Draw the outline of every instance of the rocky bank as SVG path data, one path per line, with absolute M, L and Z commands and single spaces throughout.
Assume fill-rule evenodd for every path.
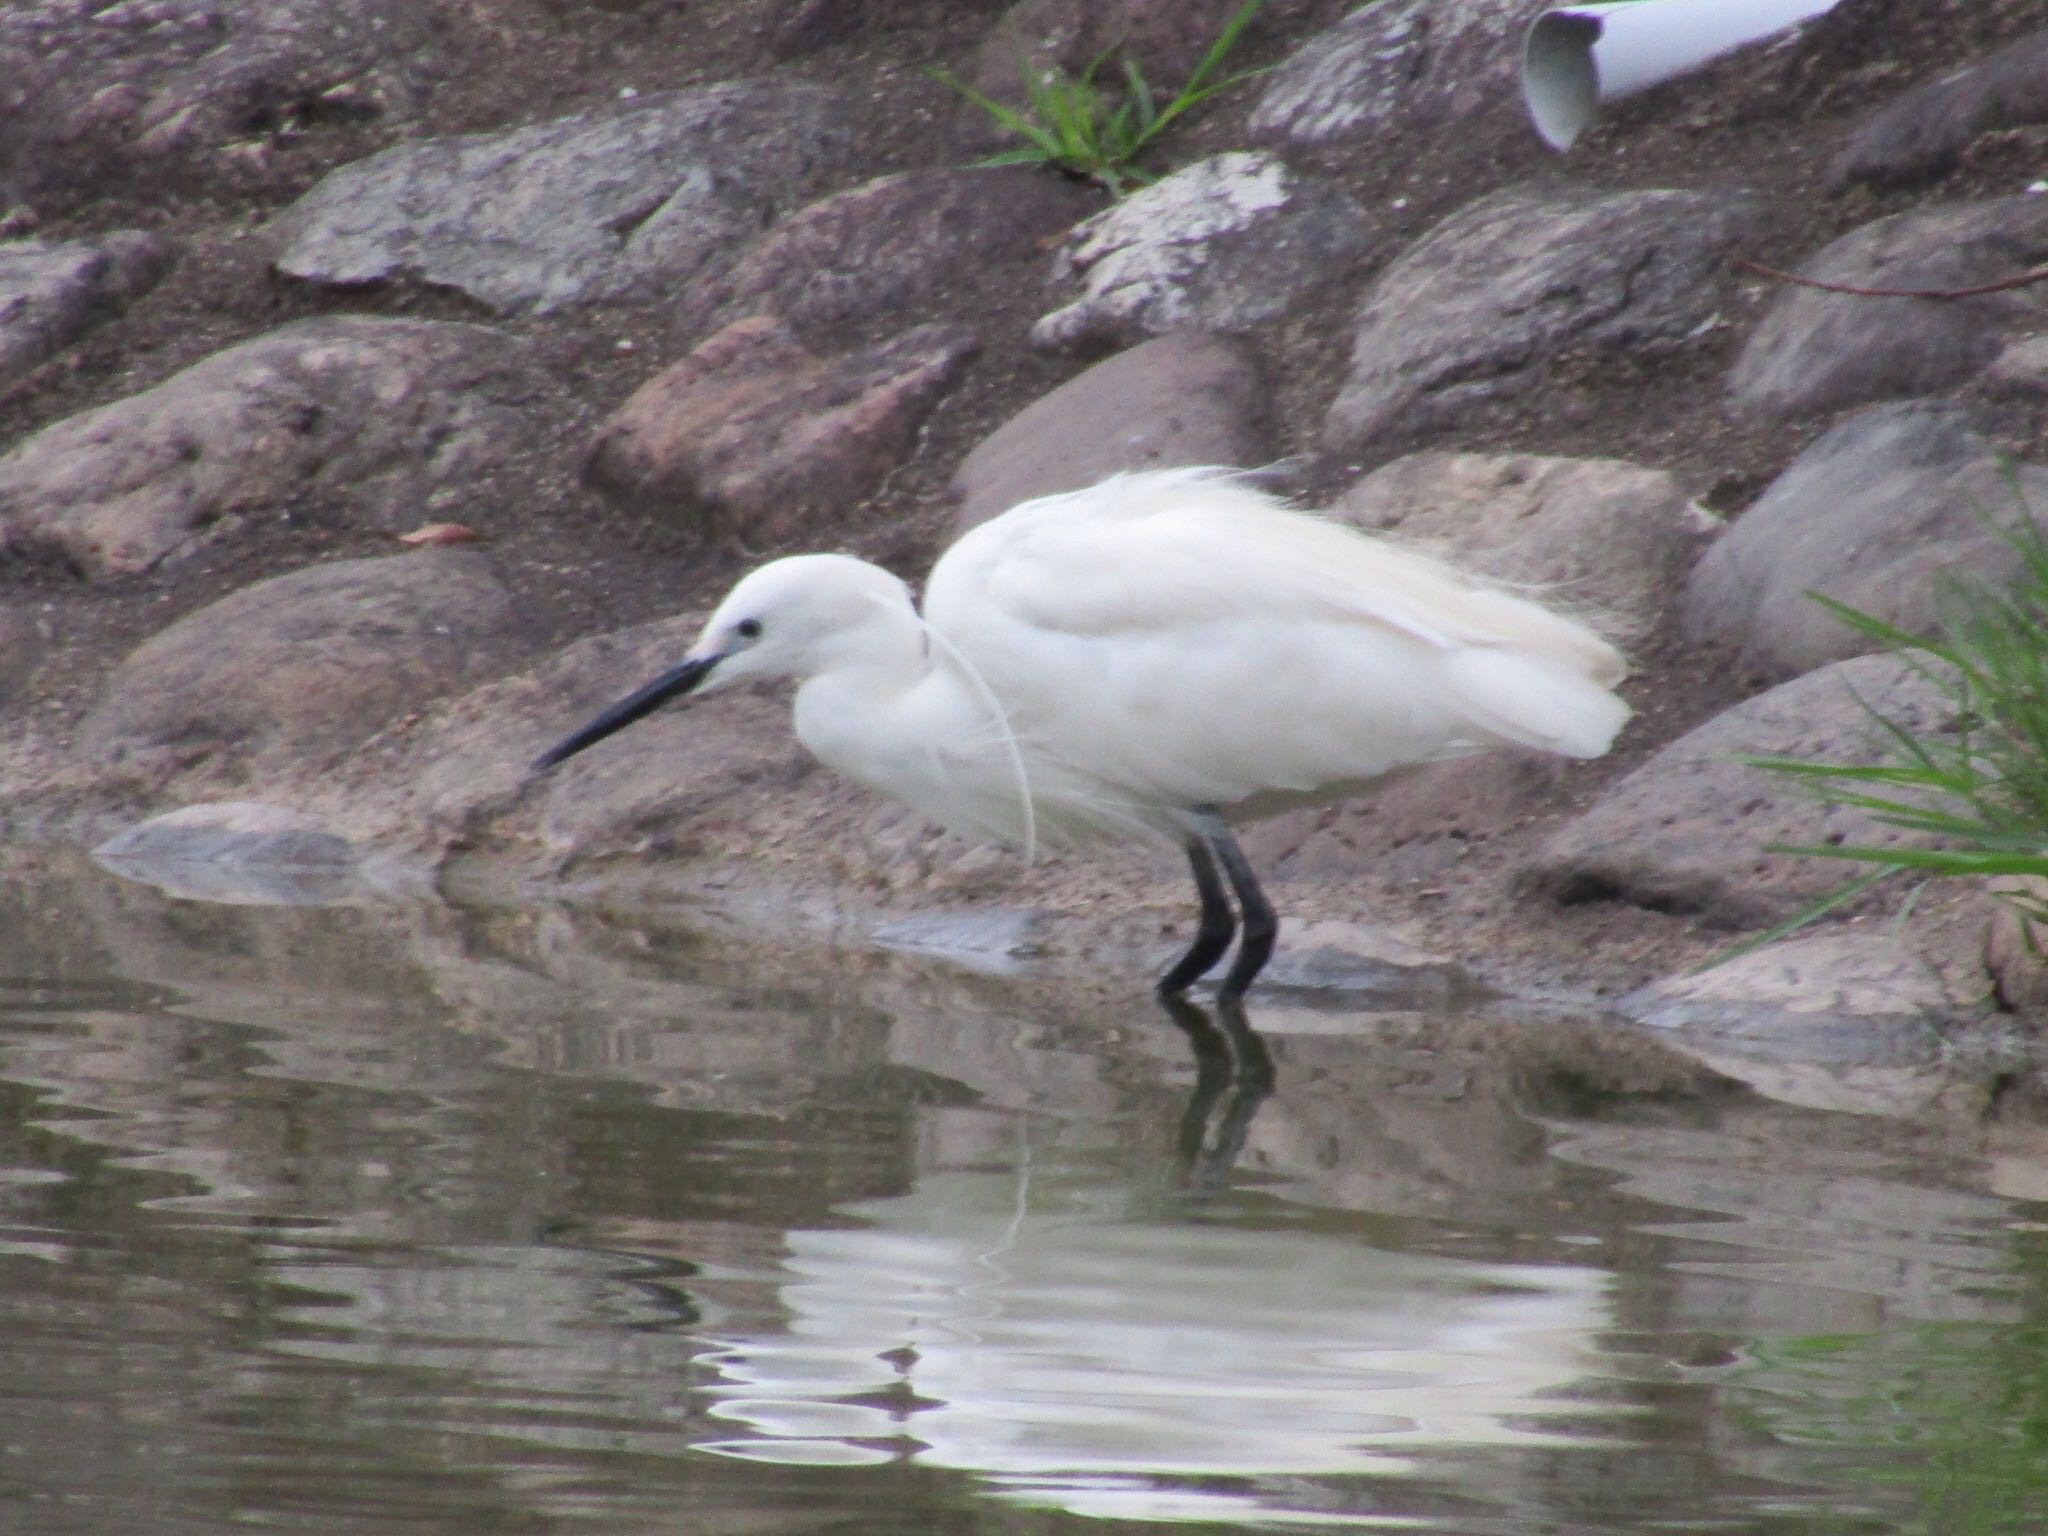
M 1875 893 L 1794 942 L 1689 981 L 1686 969 L 1834 887 L 1840 870 L 1765 847 L 1896 835 L 1744 767 L 1740 753 L 1853 753 L 1870 735 L 1867 710 L 1939 731 L 1939 699 L 1811 603 L 1819 590 L 1909 626 L 1927 623 L 1937 571 L 2003 569 L 1980 513 L 2019 494 L 2048 509 L 2048 282 L 1951 299 L 1875 297 L 1785 283 L 1755 265 L 1855 288 L 1978 288 L 2048 265 L 2048 15 L 2037 0 L 1864 0 L 1623 105 L 1561 157 L 1529 131 L 1515 85 L 1526 0 L 1270 0 L 1241 51 L 1262 72 L 1181 121 L 1151 159 L 1160 179 L 1121 200 L 1044 170 L 975 168 L 990 130 L 930 69 L 1012 92 L 1017 58 L 1079 64 L 1119 39 L 1155 81 L 1180 79 L 1234 7 L 1223 0 L 121 0 L 27 0 L 0 13 L 0 818 L 16 847 L 82 842 L 172 885 L 334 897 L 386 885 L 721 890 L 779 928 L 811 921 L 1144 976 L 1189 920 L 1178 860 L 1146 854 L 1034 868 L 939 837 L 809 765 L 773 699 L 724 696 L 656 720 L 538 783 L 524 769 L 537 749 L 673 659 L 732 575 L 773 552 L 837 546 L 917 575 L 954 532 L 1020 499 L 1145 464 L 1270 464 L 1299 497 L 1597 611 L 1634 654 L 1636 723 L 1601 764 L 1464 761 L 1409 775 L 1373 798 L 1255 826 L 1246 844 L 1293 923 L 1274 981 L 1344 986 L 1443 957 L 1508 988 L 1607 998 L 1655 1027 L 1926 1030 L 2035 996 L 2030 958 L 1982 892 Z

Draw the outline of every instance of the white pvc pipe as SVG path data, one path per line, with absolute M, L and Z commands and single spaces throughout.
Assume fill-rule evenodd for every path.
M 1600 106 L 1688 72 L 1727 52 L 1774 35 L 1833 8 L 1838 0 L 1610 0 L 1554 9 L 1539 15 L 1526 33 L 1522 71 L 1523 96 L 1533 125 L 1546 142 L 1561 152 L 1595 119 Z

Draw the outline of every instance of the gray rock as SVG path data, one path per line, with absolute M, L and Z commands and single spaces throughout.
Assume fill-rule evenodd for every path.
M 959 327 L 924 325 L 887 343 L 828 358 L 810 353 L 775 317 L 763 315 L 734 322 L 640 388 L 600 430 L 586 465 L 587 480 L 613 500 L 663 516 L 694 521 L 719 534 L 739 533 L 756 548 L 843 524 L 845 514 L 906 460 L 920 425 L 975 351 L 974 339 Z
M 1729 194 L 1668 190 L 1606 191 L 1579 187 L 1529 185 L 1509 189 L 1461 209 L 1391 264 L 1373 285 L 1356 321 L 1351 371 L 1325 422 L 1324 441 L 1333 452 L 1353 453 L 1387 439 L 1467 426 L 1486 406 L 1536 387 L 1561 353 L 1623 352 L 1636 357 L 1678 351 L 1709 328 L 1715 318 L 1725 251 L 1745 226 L 1749 204 Z
M 113 317 L 157 282 L 171 263 L 171 247 L 159 235 L 130 231 L 65 242 L 30 240 L 0 243 L 0 381 L 27 371 L 96 326 Z
M 355 847 L 314 816 L 259 802 L 238 801 L 197 804 L 150 818 L 110 838 L 93 850 L 93 859 L 114 874 L 155 887 L 182 899 L 256 905 L 323 905 L 361 894 Z
M 1861 1114 L 1909 1114 L 1922 1111 L 1947 1084 L 1941 1028 L 1958 1015 L 1937 973 L 1891 933 L 1820 933 L 1770 945 L 1702 972 L 1658 982 L 1623 999 L 1622 1011 L 1662 1033 L 1686 1053 L 1773 1099 L 1818 1109 Z
M 1099 351 L 1175 331 L 1243 332 L 1282 317 L 1315 285 L 1340 277 L 1365 252 L 1371 237 L 1364 211 L 1335 184 L 1296 175 L 1269 153 L 1227 153 L 1196 163 L 1119 202 L 1076 228 L 1055 254 L 1055 283 L 1082 288 L 1080 297 L 1042 317 L 1032 328 L 1032 342 L 1040 347 Z
M 399 145 L 332 173 L 275 221 L 283 248 L 276 267 L 289 276 L 333 287 L 405 281 L 453 289 L 504 313 L 541 312 L 602 300 L 653 300 L 733 257 L 779 212 L 802 203 L 851 157 L 848 105 L 839 94 L 819 86 L 763 80 L 740 81 L 648 96 L 605 109 L 502 132 L 434 139 Z
M 1446 552 L 1456 563 L 1500 580 L 1543 587 L 1551 600 L 1573 607 L 1622 643 L 1645 641 L 1663 625 L 1667 599 L 1722 523 L 1689 498 L 1673 475 L 1621 461 L 1428 452 L 1406 456 L 1366 476 L 1329 506 L 1329 514 L 1363 528 L 1388 531 Z
M 57 422 L 0 457 L 0 554 L 59 562 L 90 578 L 133 574 L 191 554 L 261 519 L 324 518 L 393 529 L 411 525 L 459 495 L 472 519 L 488 506 L 502 460 L 531 443 L 538 426 L 561 401 L 555 386 L 530 360 L 526 343 L 487 328 L 436 322 L 340 317 L 300 322 L 217 354 L 142 393 Z
M 2026 288 L 1959 300 L 1874 297 L 1786 285 L 1746 342 L 1728 381 L 1734 408 L 1757 420 L 1805 417 L 1873 401 L 1937 393 L 1970 381 L 1994 361 L 2009 338 L 2028 334 L 2039 326 L 2039 296 Z M 1865 225 L 1829 245 L 1798 268 L 1800 277 L 1864 288 L 1953 289 L 1997 281 L 2048 263 L 2048 197 L 2018 196 L 1986 201 L 1921 207 Z
M 929 309 L 933 292 L 969 285 L 980 275 L 1034 261 L 1045 239 L 1099 207 L 1101 198 L 1073 182 L 1025 169 L 932 169 L 885 176 L 811 204 L 790 215 L 752 246 L 735 267 L 695 286 L 681 306 L 685 324 L 699 328 L 709 320 L 772 312 L 802 335 L 903 311 Z
M 1045 914 L 1029 908 L 983 908 L 964 911 L 935 911 L 916 913 L 881 924 L 873 934 L 874 941 L 885 948 L 933 956 L 984 974 L 1018 974 L 1041 951 Z
M 471 551 L 439 550 L 387 558 L 340 561 L 267 579 L 188 615 L 140 646 L 114 672 L 81 733 L 87 750 L 167 780 L 203 771 L 208 779 L 229 781 L 281 774 L 312 777 L 331 771 L 350 750 L 396 718 L 508 667 L 545 638 L 543 625 L 500 584 L 483 557 Z
M 1254 140 L 1298 148 L 1383 142 L 1396 134 L 1428 130 L 1453 120 L 1467 126 L 1480 112 L 1509 103 L 1515 94 L 1517 49 L 1512 42 L 1528 22 L 1528 8 L 1514 0 L 1396 0 L 1359 7 L 1333 27 L 1306 40 L 1270 74 L 1247 127 Z
M 1992 525 L 2016 520 L 2015 489 L 2037 514 L 2048 511 L 2048 470 L 2012 464 L 1973 431 L 1967 410 L 1945 402 L 1906 402 L 1871 408 L 1835 426 L 1796 459 L 1702 559 L 1685 590 L 1680 617 L 1687 638 L 1737 644 L 1746 658 L 1777 676 L 1790 676 L 1872 648 L 1874 642 L 1842 623 L 1807 594 L 1818 592 L 1914 633 L 1929 632 L 1935 623 L 1944 572 L 1999 580 L 2017 571 L 2018 556 Z
M 1974 140 L 1989 132 L 2048 122 L 2048 32 L 2039 32 L 1896 98 L 1859 125 L 1828 168 L 1828 180 L 1836 190 L 1855 182 L 1897 186 L 1937 179 L 1957 166 Z
M 962 504 L 956 521 L 961 531 L 1031 497 L 1079 489 L 1121 471 L 1195 464 L 1259 465 L 1271 456 L 1270 442 L 1262 416 L 1265 391 L 1255 359 L 1241 344 L 1224 338 L 1186 333 L 1159 338 L 1103 361 L 1028 406 L 976 446 L 962 462 L 951 483 Z
M 1871 714 L 1925 737 L 1953 731 L 1953 715 L 1944 692 L 1898 657 L 1870 656 L 1839 662 L 1788 682 L 1716 716 L 1681 737 L 1609 788 L 1593 805 L 1550 838 L 1524 871 L 1561 902 L 1616 900 L 1653 910 L 1694 914 L 1711 925 L 1734 928 L 1769 925 L 1850 882 L 1865 867 L 1832 859 L 1765 852 L 1769 845 L 1903 847 L 1928 846 L 1926 837 L 1882 824 L 1866 811 L 1825 804 L 1802 786 L 1738 760 L 1747 756 L 1783 756 L 1812 761 L 1863 763 L 1887 761 L 1886 736 Z
M 372 116 L 401 123 L 423 104 L 444 43 L 435 8 L 409 0 L 133 0 L 126 4 L 35 3 L 0 7 L 0 192 L 32 197 L 52 187 L 112 183 L 151 197 L 188 174 L 237 181 L 249 147 L 271 136 L 315 134 L 330 123 Z

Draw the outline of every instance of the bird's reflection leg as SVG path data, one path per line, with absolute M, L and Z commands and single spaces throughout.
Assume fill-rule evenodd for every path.
M 1183 997 L 1163 994 L 1160 1002 L 1170 1018 L 1188 1038 L 1196 1061 L 1197 1083 L 1180 1123 L 1179 1151 L 1194 1186 L 1203 1190 L 1221 1187 L 1242 1150 L 1252 1119 L 1274 1084 L 1274 1068 L 1268 1048 L 1235 1002 L 1219 1004 L 1214 1016 Z
M 1200 836 L 1190 836 L 1185 847 L 1201 904 L 1199 927 L 1190 949 L 1158 980 L 1157 987 L 1162 997 L 1172 997 L 1182 992 L 1219 960 L 1235 936 L 1236 924 L 1226 893 L 1224 882 L 1207 842 Z

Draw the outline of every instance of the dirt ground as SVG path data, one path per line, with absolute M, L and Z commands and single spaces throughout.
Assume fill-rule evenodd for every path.
M 1849 0 L 1798 46 L 1757 49 L 1617 110 L 1564 158 L 1549 153 L 1513 109 L 1443 130 L 1313 160 L 1387 220 L 1386 256 L 1473 196 L 1531 176 L 1560 175 L 1611 186 L 1738 184 L 1758 194 L 1766 212 L 1748 256 L 1785 267 L 1869 219 L 1924 203 L 2011 189 L 2018 167 L 2043 168 L 2039 138 L 1994 134 L 1966 165 L 1931 188 L 1827 195 L 1822 172 L 1848 128 L 1900 90 L 2048 22 L 2041 0 Z M 791 62 L 771 57 L 766 0 L 691 4 L 475 0 L 458 70 L 410 136 L 503 127 L 613 101 L 624 86 L 647 92 L 779 69 L 858 87 L 869 174 L 962 161 L 961 107 L 923 71 L 966 62 L 1005 7 L 996 0 L 901 0 L 867 5 L 868 20 L 850 40 Z M 286 283 L 270 272 L 263 222 L 333 168 L 393 141 L 376 120 L 273 125 L 263 170 L 232 193 L 208 184 L 80 187 L 8 216 L 9 232 L 57 238 L 137 226 L 170 235 L 182 254 L 168 278 L 134 308 L 0 394 L 0 448 L 65 415 L 142 389 L 226 346 L 303 316 L 339 311 L 486 318 L 452 296 L 389 288 L 334 294 Z M 691 343 L 659 307 L 613 305 L 521 322 L 583 411 L 506 476 L 529 493 L 464 513 L 490 540 L 499 571 L 564 640 L 701 605 L 767 550 L 709 546 L 684 526 L 611 508 L 577 482 L 590 427 Z M 1302 894 L 1291 910 L 1399 917 L 1508 980 L 1554 974 L 1560 957 L 1599 949 L 1619 986 L 1729 941 L 1656 914 L 1498 899 L 1525 838 L 1687 728 L 1761 683 L 1676 642 L 1640 655 L 1628 693 L 1640 716 L 1614 758 L 1562 781 L 1533 807 L 1529 828 L 1472 851 L 1451 882 L 1388 879 L 1381 890 Z M 1711 508 L 1734 517 L 1824 423 L 1750 425 L 1731 420 L 1721 401 L 1732 353 L 1773 293 L 1767 280 L 1739 281 L 1711 344 L 1632 365 L 1605 356 L 1566 368 L 1504 417 L 1432 446 L 1623 458 L 1671 470 Z M 82 716 L 110 665 L 168 622 L 266 574 L 389 547 L 314 508 L 160 573 L 86 586 L 50 570 L 0 573 L 39 613 L 48 655 L 14 709 L 59 736 Z M 914 320 L 972 317 L 985 347 L 968 380 L 935 413 L 916 458 L 867 505 L 849 509 L 837 543 L 916 577 L 941 543 L 952 510 L 946 482 L 968 447 L 1080 365 L 1032 352 L 1023 336 L 1046 302 L 1011 274 L 964 272 Z M 1346 368 L 1350 308 L 1372 269 L 1351 274 L 1331 305 L 1262 337 L 1282 451 L 1297 457 L 1309 497 L 1328 495 L 1374 465 L 1319 456 L 1314 434 Z M 1102 870 L 1027 875 L 1004 894 L 1122 911 L 1116 933 L 1158 926 L 1147 868 L 1136 878 Z M 1223 96 L 1163 146 L 1162 166 L 1241 145 L 1256 87 Z M 1264 64 L 1353 7 L 1335 0 L 1276 2 L 1248 37 L 1242 62 Z M 1983 916 L 1968 900 L 1955 908 L 1956 943 L 1966 948 Z

